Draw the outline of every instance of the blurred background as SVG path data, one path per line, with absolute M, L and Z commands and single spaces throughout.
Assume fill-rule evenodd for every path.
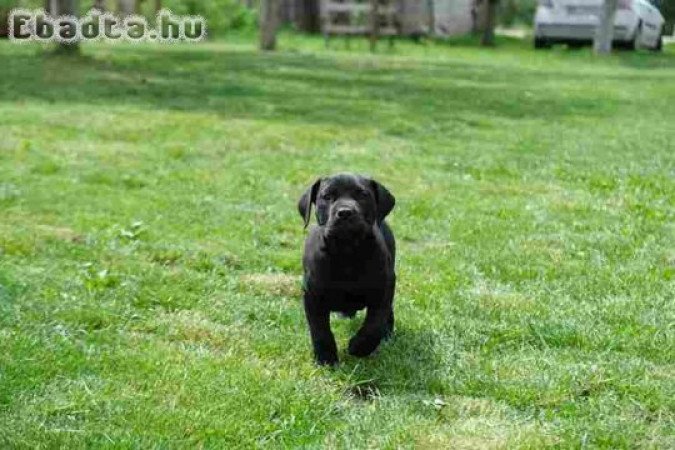
M 260 15 L 260 0 L 94 0 L 76 2 L 79 13 L 84 13 L 92 8 L 124 14 L 137 13 L 153 19 L 158 10 L 165 8 L 177 14 L 201 15 L 207 19 L 211 38 L 225 37 L 228 33 L 257 33 Z M 491 2 L 487 0 L 396 0 L 403 23 L 403 33 L 414 36 L 427 33 L 442 37 L 462 35 L 471 32 L 480 32 L 487 26 L 486 17 Z M 278 0 L 277 12 L 280 27 L 301 32 L 316 33 L 321 31 L 321 0 Z M 498 0 L 496 4 L 495 27 L 521 30 L 526 33 L 532 28 L 538 0 Z M 6 33 L 6 18 L 10 8 L 52 8 L 61 0 L 0 0 L 0 28 L 0 33 Z M 675 2 L 667 0 L 651 0 L 661 11 L 666 20 L 665 35 L 672 35 L 675 21 Z

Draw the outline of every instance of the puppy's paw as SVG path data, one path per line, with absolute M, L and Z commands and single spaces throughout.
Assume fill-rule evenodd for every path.
M 318 365 L 325 366 L 337 366 L 339 361 L 336 353 L 331 352 L 327 351 L 323 351 L 315 353 L 315 360 Z
M 380 343 L 379 339 L 367 336 L 362 336 L 356 335 L 350 340 L 348 348 L 348 353 L 354 356 L 361 357 L 365 357 L 369 355 L 375 351 Z

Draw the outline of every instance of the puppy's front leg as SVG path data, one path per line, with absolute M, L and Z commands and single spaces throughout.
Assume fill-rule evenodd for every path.
M 304 304 L 306 316 L 308 321 L 315 359 L 318 364 L 323 365 L 334 365 L 338 363 L 337 348 L 330 326 L 330 311 L 320 306 L 318 297 L 308 292 L 304 292 Z
M 393 301 L 395 286 L 395 279 L 380 295 L 382 300 L 368 307 L 366 317 L 362 326 L 357 333 L 349 342 L 348 351 L 351 355 L 362 357 L 368 356 L 377 348 L 382 339 L 388 339 L 393 332 L 394 325 Z
M 359 357 L 365 357 L 372 353 L 378 346 L 383 338 L 388 332 L 390 327 L 389 323 L 394 320 L 390 303 L 388 304 L 369 307 L 363 324 L 361 328 L 354 337 L 349 341 L 348 352 L 352 355 Z

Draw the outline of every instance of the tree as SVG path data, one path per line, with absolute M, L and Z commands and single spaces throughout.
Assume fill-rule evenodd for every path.
M 137 10 L 137 2 L 134 0 L 118 0 L 118 9 L 121 15 L 124 17 L 134 14 Z
M 377 42 L 379 37 L 380 31 L 379 8 L 379 0 L 370 0 L 371 11 L 370 14 L 370 51 L 373 52 L 376 50 Z
M 594 43 L 594 50 L 596 54 L 607 54 L 611 52 L 612 46 L 614 23 L 618 2 L 618 0 L 604 0 L 600 14 L 595 34 Z
M 46 12 L 51 15 L 56 16 L 58 11 L 58 1 L 56 0 L 45 0 L 44 7 L 45 12 Z
M 666 20 L 665 33 L 668 35 L 673 34 L 673 30 L 675 23 L 675 3 L 671 0 L 655 0 L 655 4 L 660 10 Z
M 47 0 L 45 3 L 45 10 L 53 16 L 68 15 L 77 16 L 79 11 L 79 0 Z M 79 42 L 76 41 L 71 43 L 60 43 L 57 52 L 67 54 L 79 54 L 80 49 Z
M 275 50 L 276 46 L 276 36 L 280 24 L 281 6 L 281 0 L 260 0 L 260 7 L 259 29 L 260 35 L 260 48 L 263 50 Z
M 485 16 L 482 36 L 481 39 L 481 45 L 486 46 L 494 46 L 495 42 L 495 32 L 497 11 L 497 7 L 499 3 L 499 0 L 484 0 Z

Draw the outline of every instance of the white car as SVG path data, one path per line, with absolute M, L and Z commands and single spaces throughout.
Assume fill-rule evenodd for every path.
M 604 0 L 539 0 L 538 6 L 535 17 L 535 48 L 547 48 L 556 43 L 566 43 L 572 46 L 579 46 L 592 42 Z M 619 46 L 635 49 L 640 48 L 648 48 L 654 50 L 662 50 L 662 37 L 665 21 L 659 10 L 647 0 L 619 0 L 615 19 L 614 34 L 614 42 Z

